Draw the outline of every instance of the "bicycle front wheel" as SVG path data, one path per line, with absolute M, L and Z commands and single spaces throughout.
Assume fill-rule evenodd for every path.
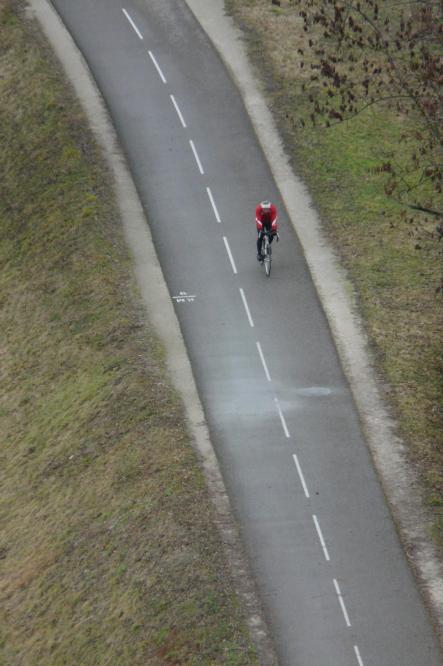
M 271 273 L 271 272 L 272 256 L 271 258 L 272 252 L 271 247 L 268 239 L 266 238 L 265 237 L 264 248 L 264 264 L 265 270 L 267 277 L 269 277 Z

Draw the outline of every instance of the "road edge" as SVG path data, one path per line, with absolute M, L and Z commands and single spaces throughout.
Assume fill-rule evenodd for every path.
M 353 288 L 331 247 L 322 233 L 321 222 L 306 187 L 293 171 L 272 115 L 260 90 L 260 84 L 249 62 L 241 31 L 226 13 L 223 0 L 184 0 L 216 49 L 235 82 L 284 202 L 291 222 L 300 242 L 320 300 L 328 321 L 344 371 L 349 383 L 360 419 L 361 425 L 407 558 L 418 581 L 442 646 L 443 642 L 443 565 L 439 560 L 437 551 L 428 534 L 429 519 L 420 497 L 416 472 L 408 462 L 406 447 L 396 432 L 396 423 L 387 410 L 371 361 L 366 333 L 359 315 Z
M 188 355 L 163 274 L 154 246 L 146 217 L 104 101 L 86 62 L 55 9 L 48 0 L 29 0 L 28 15 L 37 20 L 73 88 L 88 119 L 91 128 L 102 150 L 112 176 L 125 238 L 133 259 L 134 273 L 147 316 L 154 327 L 165 348 L 167 365 L 174 386 L 182 398 L 190 431 L 204 471 L 210 495 L 215 507 L 217 526 L 220 532 L 230 568 L 234 587 L 242 605 L 252 641 L 262 666 L 276 666 L 278 662 L 276 654 L 261 604 L 231 509 L 230 502 L 212 444 Z

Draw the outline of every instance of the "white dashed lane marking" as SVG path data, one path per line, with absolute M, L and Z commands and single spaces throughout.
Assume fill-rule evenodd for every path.
M 251 327 L 254 327 L 254 323 L 251 315 L 244 291 L 241 287 L 239 289 L 243 303 L 245 308 L 249 323 Z
M 359 666 L 364 666 L 364 664 L 360 654 L 358 646 L 356 646 L 355 644 L 354 649 L 357 659 Z
M 290 438 L 290 434 L 287 426 L 286 421 L 279 403 L 278 399 L 275 397 L 274 399 L 277 409 L 282 425 L 286 438 Z
M 195 158 L 198 168 L 202 176 L 203 174 L 204 176 L 204 171 L 198 154 L 194 143 L 191 139 L 189 142 Z
M 305 480 L 302 469 L 297 456 L 296 454 L 293 454 L 293 458 L 299 475 L 300 479 L 306 498 L 310 499 L 310 495 Z
M 211 191 L 209 187 L 206 188 L 209 199 L 212 206 L 215 217 L 217 222 L 221 224 L 221 219 L 217 208 Z
M 271 378 L 262 349 L 260 344 L 257 340 L 256 344 L 261 361 L 265 372 L 266 377 L 269 383 L 270 381 L 271 383 Z
M 351 628 L 351 625 L 346 607 L 339 587 L 338 583 L 336 579 L 334 579 L 334 585 L 339 601 L 345 620 L 347 626 Z
M 312 515 L 313 519 L 317 532 L 320 541 L 324 554 L 326 560 L 330 562 L 330 557 L 326 546 L 320 526 L 316 515 Z
M 132 27 L 136 33 L 140 40 L 143 40 L 143 36 L 139 30 L 135 23 L 126 9 L 122 8 L 122 11 L 125 16 Z
M 237 270 L 232 253 L 229 245 L 228 240 L 224 235 L 223 239 L 225 246 L 234 274 L 237 274 Z
M 154 55 L 151 51 L 148 51 L 149 55 L 163 83 L 166 84 L 167 82 L 166 78 L 163 73 Z
M 185 130 L 187 126 L 181 111 L 175 99 L 174 95 L 171 94 L 170 97 L 178 116 L 183 127 Z

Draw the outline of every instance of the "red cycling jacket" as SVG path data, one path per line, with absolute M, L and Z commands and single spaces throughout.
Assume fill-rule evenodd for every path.
M 257 231 L 261 231 L 264 227 L 274 232 L 278 232 L 277 213 L 277 209 L 275 205 L 271 203 L 271 207 L 269 211 L 263 211 L 259 204 L 256 208 L 256 225 Z

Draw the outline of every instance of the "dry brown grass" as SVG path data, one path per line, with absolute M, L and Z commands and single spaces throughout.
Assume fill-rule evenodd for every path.
M 0 296 L 1 362 L 0 441 L 0 663 L 9 665 L 90 664 L 255 664 L 256 660 L 231 583 L 205 482 L 189 436 L 180 400 L 170 386 L 160 343 L 142 317 L 105 167 L 80 110 L 34 26 L 21 19 L 14 3 L 2 3 L 0 11 L 0 174 Z

